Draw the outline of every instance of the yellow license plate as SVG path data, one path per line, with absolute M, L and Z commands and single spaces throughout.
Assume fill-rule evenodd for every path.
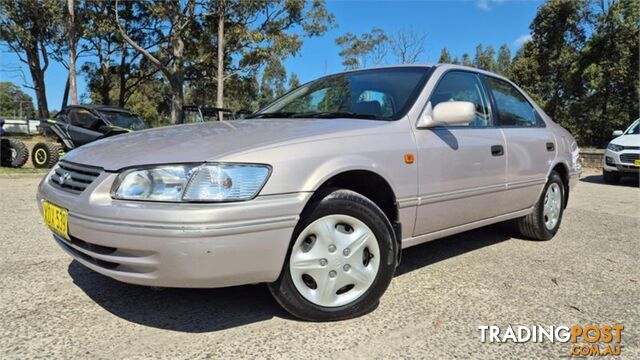
M 634 162 L 634 166 L 639 167 L 640 167 L 640 160 L 635 160 Z
M 68 240 L 70 239 L 68 233 L 68 210 L 64 209 L 46 201 L 43 201 L 43 214 L 46 225 L 53 231 Z

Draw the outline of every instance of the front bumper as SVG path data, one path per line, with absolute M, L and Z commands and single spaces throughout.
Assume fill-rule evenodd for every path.
M 46 200 L 69 211 L 68 226 L 71 242 L 53 234 L 58 245 L 76 260 L 94 271 L 124 282 L 143 285 L 169 287 L 220 287 L 274 281 L 280 274 L 294 228 L 301 212 L 312 193 L 298 193 L 264 196 L 245 202 L 210 204 L 177 204 L 112 200 L 109 192 L 117 174 L 103 172 L 83 193 L 75 194 L 50 186 L 46 177 L 40 184 L 37 196 L 39 207 Z
M 620 152 L 615 152 L 607 148 L 603 157 L 603 169 L 610 172 L 633 173 L 640 173 L 640 167 L 634 165 L 634 159 L 640 158 L 640 150 L 623 150 Z

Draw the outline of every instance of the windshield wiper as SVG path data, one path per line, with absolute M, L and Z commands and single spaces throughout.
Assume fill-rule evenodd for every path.
M 295 112 L 273 112 L 271 113 L 260 113 L 247 116 L 245 116 L 245 119 L 260 118 L 286 118 L 290 117 L 295 114 L 298 114 Z
M 389 118 L 376 115 L 372 114 L 359 113 L 349 112 L 310 112 L 306 113 L 298 113 L 290 116 L 293 118 L 323 118 L 327 119 L 334 118 L 346 118 L 361 119 L 384 120 L 388 120 Z

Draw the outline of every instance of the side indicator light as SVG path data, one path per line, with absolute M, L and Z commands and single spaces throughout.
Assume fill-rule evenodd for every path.
M 415 159 L 415 158 L 414 154 L 410 153 L 408 153 L 404 155 L 404 161 L 406 164 L 410 164 L 414 163 Z

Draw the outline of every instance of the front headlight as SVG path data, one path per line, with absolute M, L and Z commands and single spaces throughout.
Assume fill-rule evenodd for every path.
M 615 152 L 618 152 L 624 150 L 624 146 L 614 144 L 610 143 L 609 143 L 607 147 L 610 151 L 611 150 Z
M 243 164 L 187 164 L 183 165 L 169 165 L 150 168 L 126 170 L 118 176 L 111 195 L 117 199 L 178 202 L 217 202 L 249 200 L 256 196 L 265 183 L 270 173 L 270 168 L 265 165 Z

